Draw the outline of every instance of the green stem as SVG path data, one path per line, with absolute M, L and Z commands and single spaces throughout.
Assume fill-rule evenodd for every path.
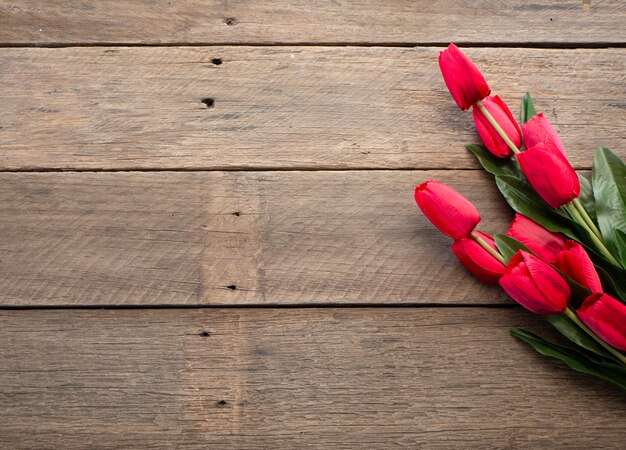
M 476 232 L 472 231 L 470 236 L 486 250 L 495 258 L 504 265 L 506 265 L 506 263 L 503 256 L 492 247 L 481 237 Z
M 488 110 L 483 105 L 482 101 L 478 101 L 476 105 L 501 137 L 513 152 L 515 154 L 521 153 L 519 149 L 511 140 L 498 123 Z
M 621 267 L 620 263 L 615 259 L 603 243 L 589 227 L 578 211 L 574 205 L 571 202 L 565 205 L 564 205 L 566 209 L 577 223 L 587 230 L 593 243 L 606 259 L 616 266 Z
M 578 198 L 575 198 L 572 202 L 579 212 L 583 219 L 589 227 L 598 238 L 598 239 L 603 240 L 602 235 L 600 231 L 597 227 Z
M 599 337 L 580 320 L 574 311 L 573 311 L 568 307 L 565 311 L 566 316 L 570 319 L 590 336 L 603 347 L 617 358 L 622 364 L 622 365 L 626 366 L 626 356 L 605 342 Z

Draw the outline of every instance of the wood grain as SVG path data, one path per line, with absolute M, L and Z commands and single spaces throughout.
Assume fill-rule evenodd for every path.
M 459 111 L 447 91 L 439 73 L 436 48 L 211 47 L 178 48 L 8 48 L 0 49 L 0 149 L 0 169 L 95 169 L 386 168 L 478 168 L 463 146 L 477 140 L 471 114 Z M 485 48 L 467 50 L 488 76 L 492 86 L 517 111 L 522 93 L 531 89 L 538 107 L 555 123 L 575 167 L 589 168 L 596 147 L 603 145 L 626 157 L 626 49 L 568 50 Z M 220 66 L 211 61 L 220 57 Z
M 419 212 L 413 200 L 413 188 L 430 177 L 453 185 L 478 206 L 484 220 L 480 228 L 488 232 L 505 231 L 512 216 L 489 175 L 479 171 L 350 171 L 280 172 L 220 172 L 0 173 L 0 305 L 143 305 L 393 303 L 491 304 L 509 302 L 497 288 L 486 286 L 473 279 L 450 252 L 451 240 L 439 233 Z
M 620 448 L 626 437 L 626 405 L 622 392 L 538 355 L 508 334 L 510 326 L 536 327 L 538 320 L 522 310 L 497 310 L 482 308 L 372 308 L 260 309 L 0 311 L 0 355 L 3 362 L 0 372 L 0 445 L 13 448 L 162 448 L 166 447 L 215 448 L 292 448 L 417 447 L 434 448 Z M 537 331 L 550 337 L 543 321 Z
M 226 2 L 218 0 L 187 0 L 174 2 L 162 0 L 50 0 L 43 2 L 28 2 L 12 0 L 1 0 L 0 5 L 0 42 L 34 44 L 93 43 L 304 43 L 371 43 L 476 42 L 545 43 L 613 43 L 626 41 L 626 7 L 620 0 L 512 1 L 479 0 L 469 3 L 450 0 L 423 1 L 399 0 L 374 1 L 368 0 L 327 2 L 302 0 Z

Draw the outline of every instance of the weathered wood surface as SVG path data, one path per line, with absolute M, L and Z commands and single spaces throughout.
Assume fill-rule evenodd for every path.
M 411 197 L 414 185 L 433 177 L 457 187 L 481 209 L 485 232 L 504 231 L 511 216 L 488 175 L 479 170 L 463 144 L 477 141 L 470 114 L 458 111 L 442 83 L 435 57 L 447 41 L 495 46 L 465 49 L 516 113 L 522 92 L 528 90 L 560 131 L 575 167 L 589 168 L 594 148 L 602 144 L 626 157 L 626 4 L 621 1 L 443 1 L 271 2 L 175 1 L 65 1 L 27 2 L 0 0 L 0 172 L 0 211 L 0 448 L 296 448 L 414 447 L 439 448 L 621 448 L 626 440 L 624 393 L 541 357 L 508 335 L 511 325 L 551 334 L 548 325 L 515 306 L 503 293 L 472 278 L 449 251 L 450 240 L 437 232 L 417 210 Z M 40 309 L 41 307 L 133 305 L 138 309 Z M 160 306 L 251 305 L 264 308 L 144 308 Z M 417 170 L 300 171 L 296 169 L 421 169 Z M 85 169 L 89 172 L 40 173 L 48 169 Z M 323 308 L 271 308 L 275 305 L 315 305 Z M 500 44 L 562 49 L 495 48 Z M 381 307 L 331 307 L 343 304 Z
M 512 214 L 499 195 L 491 177 L 480 171 L 282 171 L 274 172 L 226 172 L 0 173 L 0 305 L 141 305 L 395 303 L 489 304 L 510 302 L 499 290 L 477 282 L 460 264 L 450 250 L 451 240 L 438 232 L 417 209 L 413 199 L 414 186 L 433 177 L 454 186 L 476 204 L 484 219 L 480 228 L 490 233 L 505 232 Z
M 542 357 L 508 335 L 510 326 L 536 327 L 539 323 L 523 310 L 472 308 L 355 308 L 325 309 L 258 309 L 4 311 L 0 312 L 0 399 L 0 445 L 9 448 L 81 448 L 96 447 L 286 448 L 312 446 L 319 448 L 389 447 L 468 448 L 620 448 L 626 439 L 626 405 L 624 393 Z M 549 336 L 546 324 L 538 329 Z
M 470 2 L 447 0 L 432 1 L 390 0 L 382 1 L 368 0 L 332 2 L 322 1 L 255 1 L 227 2 L 216 0 L 153 1 L 149 0 L 120 1 L 84 0 L 63 0 L 32 2 L 1 0 L 0 5 L 0 43 L 50 44 L 77 43 L 266 43 L 408 43 L 457 41 L 461 42 L 560 43 L 618 43 L 626 41 L 626 6 L 621 0 L 509 1 L 482 0 Z
M 459 111 L 447 91 L 439 73 L 436 48 L 217 47 L 172 48 L 8 48 L 0 49 L 0 169 L 78 168 L 83 169 L 192 168 L 196 169 L 273 168 L 478 168 L 463 145 L 478 141 L 471 114 Z M 590 167 L 594 149 L 603 145 L 626 157 L 626 49 L 576 50 L 473 48 L 467 51 L 485 71 L 493 87 L 517 112 L 523 91 L 531 89 L 537 104 L 555 124 L 576 167 Z M 214 99 L 211 109 L 201 100 Z M 211 61 L 220 57 L 220 66 Z

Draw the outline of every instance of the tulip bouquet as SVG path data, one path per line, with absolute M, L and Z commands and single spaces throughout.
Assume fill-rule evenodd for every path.
M 594 159 L 591 180 L 576 173 L 569 161 L 559 135 L 542 113 L 537 113 L 529 94 L 525 94 L 522 101 L 520 126 L 503 100 L 496 95 L 492 96 L 488 83 L 473 62 L 452 43 L 438 58 L 445 83 L 461 110 L 472 109 L 475 125 L 484 145 L 467 146 L 487 172 L 494 176 L 497 187 L 516 214 L 507 233 L 491 236 L 476 229 L 480 221 L 479 213 L 473 205 L 455 190 L 437 181 L 429 180 L 415 188 L 415 199 L 422 212 L 439 230 L 453 239 L 452 251 L 469 271 L 486 283 L 499 284 L 509 296 L 531 312 L 541 315 L 565 337 L 566 344 L 551 342 L 525 330 L 513 328 L 511 334 L 528 344 L 543 355 L 559 359 L 574 369 L 602 379 L 626 390 L 626 310 L 626 166 L 620 158 L 605 148 L 598 148 Z

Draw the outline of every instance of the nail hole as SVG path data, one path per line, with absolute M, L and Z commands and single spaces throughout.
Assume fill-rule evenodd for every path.
M 203 337 L 210 337 L 211 335 L 212 334 L 208 331 L 204 331 L 200 333 L 200 336 Z
M 227 288 L 231 290 L 236 290 L 237 288 L 237 286 L 233 284 L 232 285 L 228 285 Z
M 201 99 L 201 102 L 206 105 L 207 108 L 213 108 L 215 104 L 215 100 L 212 98 L 207 98 L 209 97 Z
M 223 400 L 221 400 L 217 402 L 218 407 L 219 406 L 223 406 L 227 404 L 227 401 Z
M 220 58 L 214 58 L 211 60 L 212 64 L 217 65 L 221 65 L 223 62 L 224 61 Z
M 223 24 L 227 25 L 228 26 L 234 26 L 238 24 L 238 20 L 236 18 L 232 17 L 228 17 L 223 20 Z
M 238 217 L 242 214 L 240 212 L 234 212 L 231 214 Z

